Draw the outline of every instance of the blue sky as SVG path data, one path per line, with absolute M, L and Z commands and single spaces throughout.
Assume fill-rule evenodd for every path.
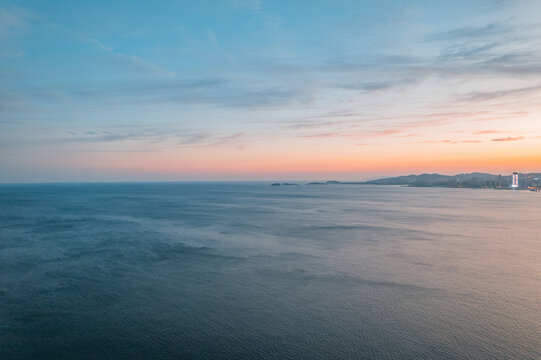
M 521 170 L 533 170 L 540 159 L 533 155 L 541 144 L 541 2 L 524 0 L 436 1 L 293 1 L 224 0 L 214 1 L 0 1 L 0 181 L 69 181 L 315 178 L 323 176 L 357 178 L 413 171 L 453 172 L 461 170 L 513 171 L 513 164 L 521 164 Z

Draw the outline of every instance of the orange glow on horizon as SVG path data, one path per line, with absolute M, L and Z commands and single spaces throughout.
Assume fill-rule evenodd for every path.
M 325 156 L 294 153 L 288 155 L 282 154 L 258 154 L 247 151 L 237 152 L 208 153 L 186 158 L 173 153 L 169 154 L 144 153 L 136 155 L 96 155 L 86 160 L 84 164 L 72 163 L 68 166 L 83 167 L 88 170 L 107 170 L 118 174 L 129 173 L 177 176 L 181 179 L 184 175 L 197 176 L 203 178 L 216 178 L 236 176 L 243 177 L 272 178 L 276 176 L 307 176 L 311 174 L 322 176 L 355 176 L 362 177 L 364 173 L 368 176 L 402 175 L 414 173 L 437 172 L 444 174 L 452 174 L 477 171 L 499 173 L 508 173 L 513 171 L 528 172 L 540 171 L 541 154 L 529 153 L 525 155 L 512 153 L 474 154 L 451 152 L 433 152 L 423 156 L 417 151 L 393 156 L 386 153 L 330 153 Z

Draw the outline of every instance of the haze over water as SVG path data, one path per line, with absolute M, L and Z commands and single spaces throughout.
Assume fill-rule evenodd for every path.
M 142 359 L 155 358 L 232 359 L 299 359 L 383 359 L 400 358 L 433 359 L 541 359 L 541 254 L 540 193 L 509 191 L 343 185 L 270 187 L 265 183 L 158 183 L 148 184 L 1 185 L 0 194 L 0 357 L 4 359 Z

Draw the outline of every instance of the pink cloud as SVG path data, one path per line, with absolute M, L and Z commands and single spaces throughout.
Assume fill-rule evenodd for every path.
M 525 139 L 523 136 L 518 136 L 520 137 L 515 137 L 497 138 L 491 140 L 491 141 L 500 142 L 517 141 Z

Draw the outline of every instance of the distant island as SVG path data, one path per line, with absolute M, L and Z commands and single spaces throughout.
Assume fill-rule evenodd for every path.
M 481 188 L 504 189 L 512 189 L 513 175 L 497 175 L 475 172 L 475 173 L 452 175 L 430 174 L 410 175 L 377 179 L 357 182 L 343 182 L 332 180 L 324 182 L 310 182 L 304 185 L 334 185 L 338 184 L 343 185 L 398 185 L 412 187 L 440 187 L 463 188 Z M 516 189 L 540 191 L 541 187 L 541 173 L 530 173 L 524 174 L 520 173 L 516 173 L 518 181 Z M 293 185 L 288 183 L 275 183 L 271 186 L 289 185 Z

